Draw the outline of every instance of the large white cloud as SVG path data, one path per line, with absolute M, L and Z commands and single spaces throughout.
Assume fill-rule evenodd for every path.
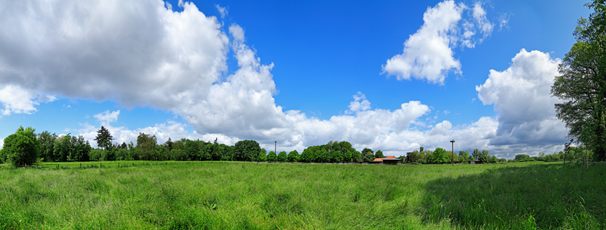
M 493 25 L 487 20 L 485 12 L 480 3 L 475 4 L 472 10 L 472 14 L 473 18 L 465 19 L 463 12 L 470 9 L 463 3 L 457 4 L 454 1 L 448 0 L 437 4 L 435 7 L 427 9 L 423 16 L 424 23 L 419 30 L 408 38 L 404 43 L 404 49 L 402 54 L 398 54 L 389 59 L 383 67 L 383 72 L 389 75 L 395 75 L 398 80 L 414 78 L 419 79 L 425 79 L 429 82 L 442 84 L 447 75 L 451 71 L 461 74 L 461 64 L 454 56 L 453 48 L 459 44 L 463 46 L 471 48 L 475 46 L 475 42 L 474 35 L 476 35 L 475 29 L 478 27 L 484 36 L 482 39 L 491 34 Z
M 139 105 L 148 105 L 168 110 L 185 106 L 191 99 L 207 94 L 209 86 L 218 80 L 222 71 L 226 70 L 226 54 L 229 40 L 215 17 L 207 17 L 192 4 L 184 3 L 182 12 L 174 12 L 165 8 L 161 0 L 135 1 L 104 0 L 100 1 L 16 1 L 6 2 L 0 17 L 0 86 L 17 85 L 31 94 L 54 94 L 66 97 L 94 99 L 99 101 L 114 100 L 128 107 Z M 32 111 L 27 109 L 14 111 Z
M 538 51 L 527 51 L 523 48 L 512 60 L 511 67 L 501 72 L 494 70 L 490 70 L 489 77 L 484 84 L 477 86 L 478 96 L 484 105 L 494 104 L 495 110 L 499 112 L 498 120 L 499 124 L 497 136 L 491 140 L 490 145 L 508 145 L 515 144 L 538 145 L 560 145 L 566 141 L 567 130 L 562 122 L 556 118 L 554 104 L 562 101 L 549 95 L 555 76 L 559 74 L 557 67 L 560 62 L 560 59 L 552 59 L 549 54 Z

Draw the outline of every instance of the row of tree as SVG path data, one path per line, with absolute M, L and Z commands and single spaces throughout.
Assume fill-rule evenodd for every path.
M 562 161 L 566 162 L 567 161 L 571 162 L 579 160 L 583 160 L 586 156 L 589 159 L 594 159 L 595 155 L 591 149 L 585 146 L 574 147 L 570 146 L 565 149 L 565 151 L 561 151 L 556 153 L 546 155 L 543 151 L 536 156 L 531 156 L 524 154 L 516 154 L 513 160 L 515 162 L 538 161 L 552 162 L 557 161 Z
M 442 148 L 437 148 L 433 151 L 429 150 L 424 150 L 424 147 L 420 147 L 420 149 L 409 153 L 405 156 L 402 156 L 402 158 L 405 162 L 414 163 L 420 163 L 424 164 L 429 163 L 435 164 L 446 163 L 467 163 L 472 160 L 478 160 L 485 163 L 491 163 L 504 162 L 507 160 L 503 158 L 499 158 L 490 155 L 488 150 L 484 150 L 474 149 L 471 154 L 467 151 L 459 151 L 458 155 L 453 153 L 452 151 L 447 151 Z
M 324 145 L 308 147 L 301 155 L 295 150 L 287 154 L 284 150 L 277 154 L 273 151 L 268 153 L 254 140 L 243 140 L 238 142 L 233 146 L 212 142 L 184 139 L 174 141 L 170 138 L 164 143 L 158 143 L 157 138 L 153 135 L 142 133 L 138 135 L 136 143 L 111 143 L 114 139 L 109 130 L 102 126 L 95 139 L 99 148 L 95 150 L 83 136 L 60 135 L 52 134 L 46 131 L 36 135 L 35 129 L 21 127 L 4 140 L 4 147 L 0 152 L 0 162 L 8 162 L 15 165 L 31 165 L 39 161 L 52 162 L 93 161 L 103 160 L 107 161 L 120 160 L 153 160 L 206 161 L 232 161 L 309 162 L 372 162 L 376 158 L 384 158 L 383 153 L 379 149 L 375 154 L 373 150 L 366 148 L 360 153 L 348 142 L 330 142 Z

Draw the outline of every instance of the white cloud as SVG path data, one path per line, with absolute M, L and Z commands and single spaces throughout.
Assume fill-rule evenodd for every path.
M 109 112 L 109 110 L 107 110 L 102 113 L 96 114 L 95 113 L 94 118 L 95 118 L 104 125 L 109 125 L 109 123 L 116 122 L 120 113 L 120 110 L 115 111 L 113 112 Z
M 216 4 L 215 5 L 215 6 L 221 15 L 221 18 L 224 18 L 228 13 L 227 9 L 225 8 L 227 7 L 221 7 L 220 5 Z
M 363 93 L 359 92 L 357 94 L 352 97 L 354 97 L 354 101 L 350 102 L 349 109 L 351 112 L 355 112 L 362 111 L 370 109 L 370 103 L 367 99 L 366 101 L 366 97 Z
M 494 25 L 487 19 L 486 12 L 482 7 L 482 3 L 477 1 L 474 5 L 473 10 L 473 17 L 475 20 L 478 26 L 484 37 L 482 38 L 485 38 L 491 34 L 493 30 Z
M 444 134 L 448 133 L 452 128 L 452 124 L 448 121 L 444 121 L 435 125 L 435 127 L 428 132 L 429 135 Z
M 44 93 L 71 98 L 85 98 L 99 101 L 112 100 L 128 107 L 147 105 L 168 110 L 185 106 L 193 99 L 207 94 L 210 85 L 218 80 L 227 67 L 225 62 L 229 41 L 215 17 L 207 17 L 191 3 L 178 3 L 184 8 L 182 12 L 174 12 L 167 9 L 162 1 L 125 1 L 109 0 L 100 2 L 88 1 L 49 1 L 38 4 L 30 4 L 25 1 L 10 2 L 6 7 L 12 9 L 0 15 L 0 60 L 0 86 L 17 85 L 30 94 L 30 101 L 36 93 Z M 33 111 L 31 107 L 22 111 Z
M 398 54 L 389 59 L 383 67 L 383 73 L 396 76 L 398 80 L 414 78 L 419 79 L 425 79 L 429 82 L 442 84 L 448 73 L 452 71 L 458 74 L 462 74 L 460 61 L 454 58 L 454 53 L 452 49 L 459 44 L 465 47 L 471 48 L 475 47 L 475 39 L 473 38 L 476 34 L 475 29 L 479 28 L 485 38 L 491 34 L 493 25 L 486 19 L 486 13 L 482 7 L 481 3 L 476 3 L 472 10 L 473 19 L 463 19 L 463 11 L 470 9 L 463 3 L 458 4 L 450 0 L 446 0 L 427 10 L 423 16 L 424 23 L 419 30 L 408 38 L 404 43 L 404 49 L 402 54 Z
M 38 105 L 38 102 L 34 101 L 36 95 L 24 89 L 18 85 L 6 85 L 0 88 L 0 103 L 5 107 L 1 111 L 0 109 L 1 115 L 9 115 L 12 113 L 21 113 L 30 114 L 36 111 L 35 105 Z
M 484 105 L 494 104 L 495 110 L 499 112 L 497 137 L 491 140 L 491 145 L 506 145 L 523 143 L 530 145 L 558 144 L 566 141 L 567 130 L 562 122 L 556 118 L 554 104 L 561 100 L 550 96 L 550 90 L 555 76 L 559 75 L 557 67 L 561 61 L 557 59 L 552 59 L 549 54 L 538 51 L 528 52 L 523 48 L 512 60 L 511 66 L 503 72 L 491 70 L 488 78 L 484 84 L 477 86 L 478 96 Z
M 499 30 L 500 30 L 505 27 L 505 28 L 509 28 L 508 24 L 511 14 L 501 14 L 499 17 L 498 22 L 499 20 Z

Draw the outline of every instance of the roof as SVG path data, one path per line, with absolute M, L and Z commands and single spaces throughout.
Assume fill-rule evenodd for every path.
M 398 159 L 394 157 L 396 156 L 387 156 L 384 158 L 376 158 L 375 157 L 374 162 L 381 162 L 386 160 L 391 161 L 389 160 L 393 161 L 396 160 L 398 161 L 402 159 Z

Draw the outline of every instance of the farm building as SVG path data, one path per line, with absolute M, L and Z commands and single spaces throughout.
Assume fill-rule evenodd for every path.
M 401 160 L 402 159 L 395 158 L 395 156 L 387 156 L 384 158 L 377 158 L 373 161 L 376 163 L 387 164 L 392 165 L 396 165 L 400 164 Z

